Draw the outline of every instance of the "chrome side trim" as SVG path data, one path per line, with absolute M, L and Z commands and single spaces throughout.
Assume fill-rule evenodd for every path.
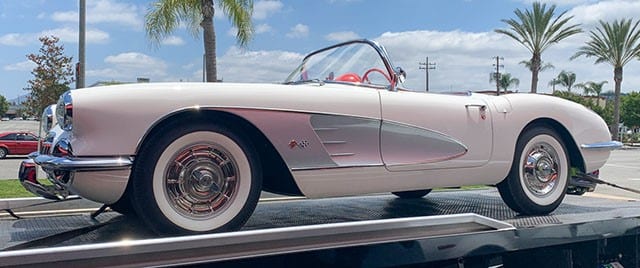
M 33 159 L 36 164 L 41 166 L 45 169 L 49 169 L 71 171 L 93 171 L 112 170 L 129 169 L 133 165 L 133 160 L 129 157 L 113 157 L 109 158 L 101 157 L 92 158 L 66 157 L 57 157 L 49 155 L 42 155 L 36 152 L 29 155 L 29 158 Z
M 606 142 L 602 142 L 587 144 L 583 144 L 580 146 L 582 149 L 593 150 L 612 150 L 621 148 L 623 144 L 621 142 L 615 141 L 610 141 Z

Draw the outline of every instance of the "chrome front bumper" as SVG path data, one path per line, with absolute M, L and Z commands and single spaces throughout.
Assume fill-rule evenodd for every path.
M 34 160 L 33 161 L 44 169 L 67 171 L 99 171 L 110 170 L 129 169 L 133 162 L 130 158 L 121 157 L 103 158 L 92 158 L 64 157 L 57 157 L 49 155 L 43 155 L 36 152 L 29 155 L 29 158 Z
M 615 141 L 610 141 L 606 142 L 602 142 L 589 144 L 582 144 L 581 147 L 582 149 L 597 150 L 613 150 L 621 148 L 623 144 L 621 142 Z
M 25 189 L 37 195 L 50 199 L 58 200 L 65 199 L 69 194 L 73 193 L 94 201 L 110 204 L 118 200 L 126 188 L 133 160 L 129 157 L 75 157 L 71 156 L 59 157 L 35 152 L 29 155 L 29 159 L 22 162 L 18 176 Z M 35 179 L 37 166 L 40 166 L 47 176 L 52 185 L 43 185 Z

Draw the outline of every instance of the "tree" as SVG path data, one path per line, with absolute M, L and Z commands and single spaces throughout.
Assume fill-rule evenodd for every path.
M 620 99 L 621 85 L 623 78 L 623 69 L 626 64 L 633 59 L 640 56 L 640 30 L 638 27 L 639 21 L 634 24 L 632 19 L 623 19 L 619 21 L 616 20 L 612 23 L 601 21 L 599 26 L 590 32 L 590 40 L 586 42 L 585 46 L 580 47 L 576 53 L 570 58 L 573 59 L 583 56 L 589 58 L 594 56 L 596 64 L 606 62 L 614 67 L 614 80 L 615 84 L 614 89 L 615 94 L 614 99 L 614 122 L 610 127 L 611 132 L 614 139 L 618 139 L 618 125 L 620 121 Z
M 531 93 L 537 93 L 538 75 L 542 68 L 542 62 L 541 55 L 547 48 L 556 43 L 575 34 L 582 32 L 578 24 L 572 25 L 567 24 L 573 16 L 563 18 L 566 11 L 554 18 L 556 5 L 552 5 L 548 10 L 546 5 L 538 2 L 534 2 L 531 10 L 522 11 L 518 8 L 514 12 L 518 20 L 515 19 L 501 20 L 511 28 L 505 29 L 496 29 L 495 32 L 506 35 L 520 43 L 532 53 L 532 57 L 530 60 L 530 71 L 532 72 L 531 87 Z
M 572 88 L 576 80 L 576 74 L 572 72 L 563 70 L 559 73 L 557 77 L 550 82 L 550 85 L 554 86 L 556 85 L 560 85 L 568 89 L 566 90 L 570 92 L 571 92 L 571 88 Z
M 0 116 L 4 116 L 6 112 L 7 112 L 9 108 L 9 104 L 5 97 L 2 95 L 0 95 Z
M 640 127 L 640 92 L 632 92 L 625 96 L 621 97 L 621 118 L 625 125 L 631 127 Z
M 145 16 L 146 21 L 145 26 L 147 35 L 153 43 L 157 44 L 169 35 L 184 22 L 188 25 L 193 35 L 197 37 L 202 27 L 205 53 L 205 67 L 207 82 L 217 82 L 216 38 L 213 21 L 215 9 L 213 0 L 157 0 L 152 6 L 150 10 Z M 253 0 L 220 0 L 217 3 L 230 20 L 232 24 L 237 30 L 236 39 L 239 45 L 245 47 L 253 34 L 253 26 L 251 20 L 251 16 L 253 12 Z
M 31 54 L 27 55 L 28 59 L 36 64 L 31 73 L 35 77 L 28 81 L 29 86 L 25 88 L 30 94 L 25 104 L 29 114 L 34 115 L 40 114 L 46 106 L 56 103 L 60 95 L 69 89 L 69 86 L 73 81 L 72 57 L 68 57 L 64 55 L 64 47 L 58 44 L 60 38 L 53 36 L 45 36 L 38 38 L 42 44 L 38 54 Z
M 604 84 L 608 83 L 608 81 L 602 81 L 598 83 L 598 82 L 589 81 L 585 83 L 574 84 L 576 85 L 574 87 L 583 89 L 584 96 L 585 95 L 589 95 L 593 93 L 596 97 L 600 97 L 602 93 L 603 88 Z
M 510 73 L 504 73 L 500 75 L 499 84 L 499 88 L 503 89 L 505 93 L 507 92 L 508 88 L 519 85 L 519 79 L 512 77 Z M 490 83 L 496 82 L 495 81 L 495 77 L 491 75 L 490 79 Z
M 539 72 L 542 72 L 550 69 L 554 69 L 555 67 L 554 65 L 550 63 L 546 63 L 541 61 Z M 523 60 L 518 63 L 524 65 L 527 69 L 531 70 L 532 66 L 531 64 L 531 60 Z

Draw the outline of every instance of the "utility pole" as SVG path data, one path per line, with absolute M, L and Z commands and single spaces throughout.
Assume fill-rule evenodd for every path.
M 496 59 L 496 63 L 492 65 L 496 67 L 496 71 L 493 75 L 496 83 L 496 95 L 500 95 L 500 81 L 501 77 L 500 72 L 500 68 L 505 68 L 503 67 L 505 66 L 500 64 L 500 60 L 504 60 L 504 58 L 499 56 L 495 56 L 497 57 L 492 57 Z
M 425 83 L 426 81 L 425 86 L 426 92 L 429 92 L 429 70 L 433 70 L 436 69 L 436 63 L 432 62 L 429 62 L 429 58 L 427 57 L 426 56 L 425 62 L 419 62 L 419 69 L 424 70 L 425 70 Z
M 78 48 L 79 50 L 78 55 L 79 61 L 76 66 L 76 88 L 84 88 L 85 86 L 85 39 L 86 41 L 85 35 L 86 13 L 86 0 L 79 0 L 79 44 Z

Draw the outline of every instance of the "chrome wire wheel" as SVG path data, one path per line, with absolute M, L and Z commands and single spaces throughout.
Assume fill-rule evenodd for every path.
M 528 190 L 533 194 L 540 197 L 547 195 L 557 187 L 558 183 L 558 173 L 559 165 L 557 162 L 558 157 L 557 153 L 553 147 L 545 142 L 542 142 L 533 144 L 532 148 L 526 153 L 525 160 L 523 164 L 523 180 Z
M 216 144 L 209 143 L 189 145 L 178 152 L 171 159 L 164 175 L 165 193 L 172 207 L 183 216 L 195 219 L 205 219 L 214 217 L 224 211 L 234 200 L 238 191 L 240 177 L 235 159 L 223 148 Z

